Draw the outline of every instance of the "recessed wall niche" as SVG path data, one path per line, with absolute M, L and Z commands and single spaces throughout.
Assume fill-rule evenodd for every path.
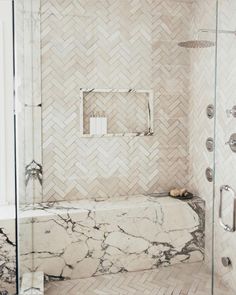
M 83 137 L 94 137 L 117 136 L 149 136 L 153 135 L 153 90 L 122 89 L 80 89 L 80 135 Z

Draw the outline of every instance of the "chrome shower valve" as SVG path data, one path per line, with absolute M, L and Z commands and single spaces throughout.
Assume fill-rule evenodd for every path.
M 233 109 L 227 109 L 226 111 L 227 117 L 230 117 L 232 115 L 235 119 L 236 117 L 236 105 L 231 108 Z
M 224 144 L 231 146 L 230 147 L 233 152 L 236 152 L 236 133 L 234 133 L 230 136 L 229 140 Z

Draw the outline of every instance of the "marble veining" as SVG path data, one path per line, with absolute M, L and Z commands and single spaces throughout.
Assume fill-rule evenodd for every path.
M 6 220 L 1 219 L 0 222 L 0 294 L 12 294 L 15 292 L 16 272 L 16 260 L 15 256 L 16 252 L 15 237 L 15 222 L 13 218 L 12 219 Z
M 189 201 L 182 201 L 166 197 L 156 197 L 149 195 L 133 196 L 101 201 L 91 201 L 85 200 L 69 202 L 45 203 L 24 206 L 21 210 L 21 221 L 22 233 L 28 231 L 33 222 L 34 230 L 34 248 L 33 253 L 27 244 L 22 247 L 22 266 L 25 271 L 42 271 L 49 280 L 58 279 L 81 278 L 95 276 L 103 274 L 150 269 L 181 263 L 202 261 L 204 257 L 204 202 L 196 197 Z M 34 258 L 33 270 L 30 263 L 32 254 Z

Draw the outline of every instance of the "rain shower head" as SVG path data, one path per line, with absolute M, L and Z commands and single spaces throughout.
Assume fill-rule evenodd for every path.
M 178 46 L 186 48 L 207 48 L 215 46 L 215 42 L 210 41 L 206 40 L 191 40 L 187 41 L 178 43 Z
M 200 40 L 197 38 L 194 40 L 190 40 L 178 43 L 178 46 L 186 48 L 206 48 L 213 47 L 215 46 L 215 42 L 207 40 Z M 235 37 L 236 35 L 236 31 L 226 30 L 217 30 L 217 31 L 214 29 L 200 29 L 197 31 L 197 35 L 198 37 L 199 33 L 214 33 L 229 34 L 233 34 Z

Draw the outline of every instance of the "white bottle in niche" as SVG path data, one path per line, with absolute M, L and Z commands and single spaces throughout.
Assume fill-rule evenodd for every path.
M 98 135 L 102 134 L 100 132 L 100 123 L 99 119 L 100 115 L 98 111 L 95 116 L 96 118 L 96 124 L 95 131 L 96 129 L 96 134 Z
M 101 134 L 107 134 L 107 117 L 106 119 L 105 114 L 103 111 L 102 116 L 100 119 L 101 119 L 100 127 L 101 125 Z
M 97 124 L 97 120 L 96 116 L 95 118 L 96 114 L 92 113 L 92 117 L 90 117 L 90 134 L 92 135 L 96 135 L 97 133 L 97 127 L 96 129 Z
M 102 113 L 96 113 L 96 112 L 92 114 L 92 117 L 90 117 L 90 134 L 93 135 L 102 135 L 107 134 L 107 119 L 104 112 Z
M 95 114 L 95 133 L 96 135 L 100 135 L 101 133 L 101 129 L 100 118 L 100 114 L 101 113 L 97 112 Z

